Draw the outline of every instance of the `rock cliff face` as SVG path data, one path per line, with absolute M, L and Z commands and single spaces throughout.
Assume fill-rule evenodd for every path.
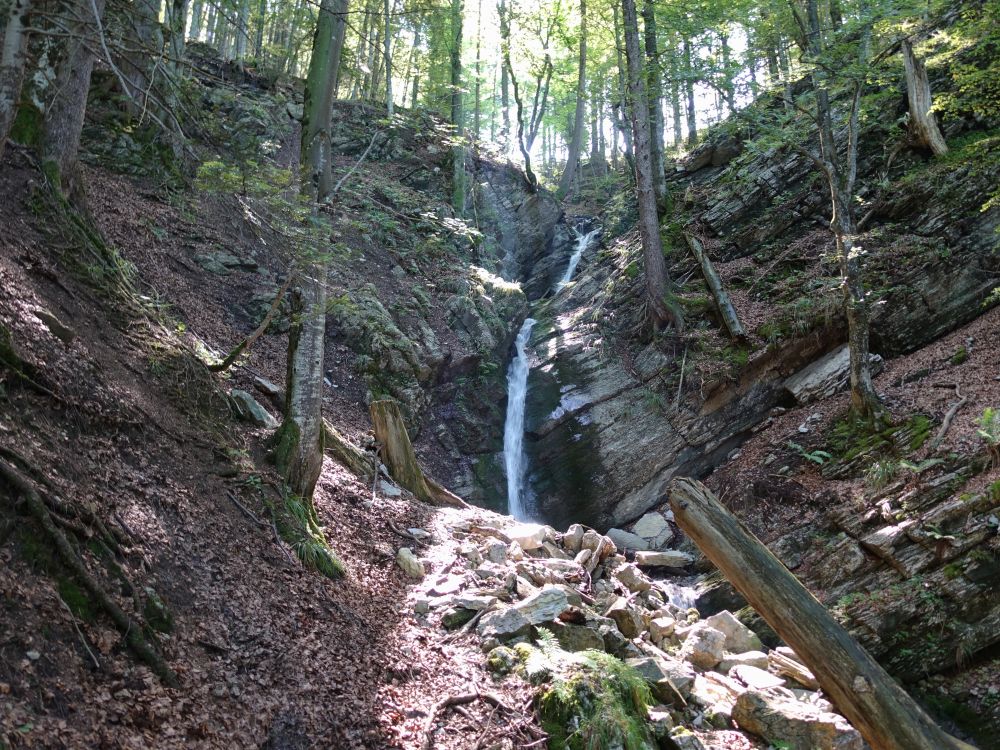
M 846 342 L 830 236 L 822 227 L 828 199 L 802 156 L 770 152 L 738 156 L 725 164 L 682 173 L 674 190 L 687 193 L 689 206 L 681 218 L 708 238 L 712 253 L 743 314 L 753 315 L 750 344 L 700 345 L 708 301 L 697 275 L 677 291 L 681 305 L 696 312 L 692 348 L 663 338 L 637 343 L 614 322 L 628 303 L 638 306 L 639 251 L 634 236 L 622 237 L 598 258 L 584 259 L 576 282 L 537 309 L 538 324 L 532 342 L 539 360 L 529 379 L 528 440 L 530 483 L 540 518 L 557 526 L 576 520 L 604 528 L 633 520 L 660 501 L 672 475 L 703 476 L 712 471 L 779 407 L 794 404 L 785 380 Z M 887 357 L 917 349 L 981 314 L 988 296 L 1000 282 L 1000 257 L 996 254 L 1000 209 L 980 210 L 1000 176 L 996 144 L 989 159 L 973 171 L 958 162 L 930 163 L 913 154 L 883 197 L 872 197 L 861 245 L 866 249 L 865 278 L 873 297 L 872 351 Z M 694 267 L 675 236 L 670 256 L 673 278 L 690 278 Z M 869 155 L 863 165 L 873 172 L 876 158 Z

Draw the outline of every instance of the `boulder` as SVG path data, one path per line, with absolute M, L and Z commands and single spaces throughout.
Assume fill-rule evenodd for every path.
M 619 597 L 610 607 L 604 615 L 614 621 L 619 631 L 628 639 L 636 638 L 643 631 L 643 623 L 641 612 L 624 597 Z
M 736 700 L 745 689 L 742 685 L 731 679 L 713 672 L 696 675 L 691 691 L 690 700 L 697 705 L 703 708 L 706 717 L 711 724 L 719 728 L 729 727 Z
M 606 535 L 615 545 L 618 549 L 645 550 L 651 550 L 652 548 L 648 541 L 633 533 L 617 528 L 610 528 Z
M 808 365 L 784 381 L 783 386 L 795 399 L 800 404 L 806 404 L 832 395 L 846 387 L 849 378 L 850 358 L 849 344 L 845 344 Z M 881 371 L 882 359 L 879 355 L 871 354 L 870 359 L 874 375 Z
M 581 548 L 581 544 L 586 530 L 581 524 L 573 524 L 568 529 L 562 538 L 563 547 L 567 550 L 575 554 L 579 552 Z
M 633 533 L 647 542 L 650 548 L 654 550 L 661 549 L 673 539 L 674 533 L 664 516 L 657 512 L 652 512 L 644 515 L 636 523 L 633 528 Z
M 626 664 L 636 670 L 646 681 L 656 699 L 677 706 L 683 706 L 694 680 L 694 673 L 687 674 L 679 663 L 672 663 L 668 659 L 646 656 L 642 657 L 627 659 Z
M 542 546 L 548 531 L 547 527 L 537 524 L 523 523 L 519 523 L 505 530 L 505 534 L 512 542 L 516 542 L 523 551 L 529 551 L 537 549 Z
M 494 605 L 497 601 L 496 596 L 467 594 L 457 596 L 452 599 L 452 605 L 464 609 L 474 611 L 480 611 L 488 609 Z
M 710 669 L 716 666 L 721 660 L 724 654 L 725 635 L 704 621 L 695 624 L 688 634 L 680 653 L 681 658 L 702 669 Z
M 576 652 L 590 650 L 605 650 L 604 637 L 594 628 L 583 625 L 555 621 L 545 626 L 553 632 L 563 650 L 570 652 Z
M 274 417 L 247 391 L 240 389 L 232 389 L 230 393 L 235 412 L 239 418 L 265 428 L 274 429 L 279 426 L 278 420 Z
M 498 641 L 509 641 L 519 636 L 527 634 L 531 628 L 531 624 L 522 613 L 513 608 L 507 608 L 502 610 L 488 613 L 482 617 L 477 627 L 477 632 L 483 640 L 492 638 Z
M 665 639 L 673 635 L 676 622 L 672 617 L 666 616 L 651 619 L 649 626 L 649 631 L 651 639 L 658 645 Z M 767 658 L 765 655 L 764 660 L 766 666 Z
M 515 605 L 512 609 L 516 610 L 530 624 L 538 624 L 553 621 L 570 606 L 566 592 L 556 586 L 547 586 L 541 590 Z
M 667 550 L 663 551 L 641 551 L 636 553 L 635 560 L 635 564 L 641 567 L 656 567 L 683 568 L 693 563 L 694 558 L 689 554 L 675 550 Z
M 706 623 L 725 635 L 725 650 L 734 653 L 742 653 L 762 650 L 763 646 L 759 638 L 746 626 L 727 610 L 724 610 L 708 617 Z
M 761 669 L 767 669 L 769 665 L 769 659 L 767 654 L 762 651 L 748 651 L 748 652 L 736 654 L 730 653 L 725 653 L 724 657 L 717 666 L 719 673 L 728 674 L 733 667 L 742 665 L 751 666 Z
M 739 696 L 734 707 L 733 718 L 743 730 L 759 736 L 771 743 L 793 750 L 862 750 L 864 744 L 861 735 L 840 715 L 822 711 L 813 705 L 778 695 L 773 695 L 757 690 L 748 690 Z
M 396 557 L 397 564 L 408 576 L 418 579 L 423 579 L 425 572 L 422 562 L 416 557 L 411 549 L 407 547 L 403 547 L 398 550 Z
M 619 581 L 630 593 L 637 593 L 650 590 L 653 587 L 651 581 L 637 569 L 635 565 L 624 563 L 613 572 L 613 577 Z
M 771 688 L 784 686 L 784 679 L 760 668 L 748 665 L 736 665 L 730 670 L 729 676 L 738 681 L 749 688 L 761 690 L 765 690 Z

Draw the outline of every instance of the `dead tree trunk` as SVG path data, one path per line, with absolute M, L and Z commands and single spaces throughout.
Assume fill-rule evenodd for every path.
M 861 733 L 874 750 L 973 750 L 970 746 L 945 733 L 851 636 L 778 560 L 723 507 L 707 488 L 692 479 L 676 479 L 671 485 L 670 504 L 678 524 L 777 633 L 802 658 L 836 706 Z
M 902 43 L 903 59 L 909 106 L 909 129 L 916 143 L 931 150 L 935 156 L 942 156 L 948 152 L 947 144 L 939 128 L 932 112 L 932 95 L 930 83 L 923 61 L 916 57 L 909 41 L 905 39 Z
M 409 490 L 419 499 L 435 505 L 464 505 L 463 501 L 423 473 L 416 458 L 397 402 L 387 399 L 374 401 L 369 405 L 376 440 L 381 446 L 382 456 L 391 476 L 403 487 Z
M 700 265 L 708 287 L 713 297 L 724 324 L 733 339 L 746 339 L 746 333 L 730 297 L 720 277 L 707 253 L 699 240 L 690 234 L 685 234 L 686 241 Z

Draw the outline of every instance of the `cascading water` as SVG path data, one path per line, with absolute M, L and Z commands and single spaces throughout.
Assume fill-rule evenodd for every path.
M 576 245 L 572 253 L 567 267 L 562 277 L 555 287 L 557 291 L 571 281 L 584 252 L 594 243 L 601 230 L 597 228 L 586 234 L 580 234 L 577 236 Z
M 528 317 L 524 322 L 515 340 L 516 355 L 509 365 L 507 378 L 508 392 L 508 400 L 504 438 L 504 455 L 507 478 L 508 498 L 508 513 L 516 519 L 525 521 L 526 517 L 523 494 L 524 472 L 524 451 L 523 447 L 525 410 L 529 364 L 526 349 L 535 320 Z

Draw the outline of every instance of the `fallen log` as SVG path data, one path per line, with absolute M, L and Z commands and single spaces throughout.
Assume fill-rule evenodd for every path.
M 705 486 L 691 479 L 675 479 L 671 485 L 670 504 L 680 527 L 803 661 L 839 710 L 861 733 L 874 750 L 974 750 L 971 746 L 945 733 L 852 637 L 759 540 L 743 528 L 737 519 L 725 509 Z
M 714 299 L 725 326 L 733 339 L 746 339 L 746 333 L 733 303 L 718 273 L 700 241 L 690 233 L 684 233 L 687 243 L 700 265 L 708 287 Z
M 421 500 L 436 505 L 465 505 L 464 501 L 424 474 L 419 465 L 412 447 L 399 407 L 395 401 L 386 399 L 373 401 L 370 406 L 370 411 L 376 440 L 381 446 L 383 458 L 390 474 L 394 480 Z

